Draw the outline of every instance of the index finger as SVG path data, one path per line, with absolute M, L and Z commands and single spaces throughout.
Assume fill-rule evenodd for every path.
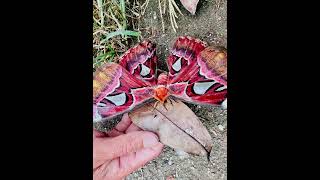
M 103 159 L 108 160 L 125 155 L 132 152 L 135 152 L 143 148 L 149 147 L 153 147 L 159 143 L 159 140 L 156 134 L 150 132 L 142 131 L 137 131 L 111 138 L 106 138 L 96 139 L 93 143 L 94 150 L 94 154 L 96 158 L 101 160 Z

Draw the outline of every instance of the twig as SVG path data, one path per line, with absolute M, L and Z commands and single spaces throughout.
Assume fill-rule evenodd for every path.
M 164 23 L 163 19 L 161 7 L 161 0 L 158 0 L 159 2 L 160 18 L 161 18 L 162 30 L 164 34 L 165 31 Z
M 143 9 L 141 14 L 144 15 L 144 14 L 149 2 L 149 0 L 146 0 L 144 4 L 141 5 L 141 7 L 142 9 L 144 5 L 145 6 L 144 9 Z
M 183 15 L 177 5 L 174 0 L 171 0 L 173 5 L 182 16 L 183 16 Z
M 113 14 L 111 9 L 110 8 L 108 9 L 111 15 L 110 17 L 107 13 L 107 17 L 108 17 L 115 21 L 118 26 L 119 29 L 122 29 L 122 26 L 119 22 L 115 17 L 114 14 Z

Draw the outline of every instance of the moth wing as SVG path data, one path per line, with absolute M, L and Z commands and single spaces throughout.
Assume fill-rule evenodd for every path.
M 156 45 L 153 43 L 147 40 L 144 41 L 131 48 L 125 53 L 121 56 L 119 60 L 119 64 L 125 68 L 128 72 L 137 78 L 147 82 L 150 85 L 155 85 L 156 83 L 156 70 L 157 62 L 156 49 Z
M 195 61 L 198 55 L 207 45 L 206 43 L 198 39 L 193 38 L 188 36 L 180 36 L 175 42 L 168 58 L 167 59 L 167 63 L 169 74 L 169 79 L 171 79 L 178 75 L 181 72 Z
M 93 79 L 93 109 L 94 121 L 100 121 L 104 119 L 109 119 L 126 112 L 132 109 L 138 105 L 152 98 L 151 91 L 152 93 L 152 88 L 145 82 L 131 75 L 128 71 L 118 64 L 114 63 L 107 63 L 102 67 L 97 70 L 94 74 Z
M 210 46 L 201 51 L 197 57 L 196 61 L 194 61 L 169 82 L 168 89 L 169 87 L 170 94 L 185 101 L 192 103 L 200 104 L 219 105 L 227 98 L 227 53 L 226 49 L 220 47 L 216 47 Z

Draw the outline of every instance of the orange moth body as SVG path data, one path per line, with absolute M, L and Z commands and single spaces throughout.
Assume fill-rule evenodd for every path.
M 165 102 L 169 95 L 169 91 L 166 87 L 162 86 L 155 88 L 154 91 L 154 98 L 161 102 L 163 104 Z

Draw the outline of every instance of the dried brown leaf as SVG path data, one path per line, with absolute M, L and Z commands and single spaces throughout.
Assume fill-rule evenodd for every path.
M 186 9 L 192 14 L 195 15 L 196 10 L 198 2 L 200 1 L 198 0 L 180 0 L 181 3 L 185 8 Z
M 166 145 L 170 147 L 175 149 L 184 151 L 191 154 L 202 155 L 209 156 L 212 146 L 212 140 L 210 135 L 199 119 L 192 111 L 190 108 L 180 101 L 169 100 L 169 101 L 163 105 L 159 103 L 154 109 L 154 103 L 150 103 L 133 111 L 129 113 L 132 122 L 142 129 L 156 133 L 159 137 L 161 142 Z

